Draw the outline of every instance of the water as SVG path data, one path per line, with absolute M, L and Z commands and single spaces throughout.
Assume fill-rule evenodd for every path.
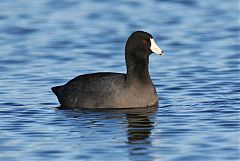
M 0 2 L 0 111 L 0 161 L 35 160 L 43 160 L 72 161 L 76 160 L 101 161 L 107 160 L 126 161 L 130 160 L 139 161 L 184 161 L 188 160 L 195 161 L 211 160 L 222 161 L 239 160 L 240 153 L 239 106 L 240 79 L 239 34 L 239 5 L 237 0 L 226 1 L 222 0 L 203 1 L 185 0 L 155 0 L 147 1 L 141 0 L 105 1 L 90 0 L 86 1 L 68 0 L 45 0 L 37 1 L 14 0 Z M 55 108 L 58 104 L 56 97 L 50 92 L 50 87 L 63 84 L 70 79 L 81 74 L 103 71 L 125 72 L 124 55 L 124 46 L 127 38 L 134 30 L 144 30 L 149 32 L 154 36 L 157 43 L 165 52 L 163 58 L 153 54 L 150 59 L 150 72 L 159 96 L 158 110 L 152 109 L 145 110 L 121 111 L 59 110 Z

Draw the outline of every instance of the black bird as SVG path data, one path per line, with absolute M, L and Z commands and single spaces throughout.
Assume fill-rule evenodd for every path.
M 134 108 L 143 107 L 156 106 L 158 102 L 158 99 L 155 88 L 150 77 L 148 69 L 149 57 L 150 53 L 155 53 L 163 56 L 163 51 L 157 46 L 151 34 L 143 31 L 136 31 L 131 34 L 126 43 L 125 50 L 125 57 L 127 69 L 127 74 L 106 72 L 102 72 L 82 75 L 76 77 L 68 82 L 64 85 L 60 86 L 52 87 L 52 91 L 57 97 L 62 107 L 69 108 Z

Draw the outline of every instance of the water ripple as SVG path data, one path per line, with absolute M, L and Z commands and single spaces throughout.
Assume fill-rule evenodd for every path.
M 239 160 L 239 94 L 240 90 L 239 77 L 239 30 L 237 1 L 219 1 L 215 0 L 206 2 L 189 0 L 155 0 L 151 1 L 135 0 L 114 1 L 106 0 L 101 1 L 93 0 L 86 1 L 68 0 L 14 1 L 0 1 L 0 48 L 1 52 L 0 67 L 0 148 L 1 152 L 0 159 L 5 161 L 26 160 L 141 160 L 164 160 L 168 161 L 181 160 Z M 149 31 L 166 54 L 162 57 L 151 55 L 149 67 L 159 98 L 158 108 L 149 109 L 105 110 L 63 110 L 55 107 L 59 105 L 57 100 L 51 91 L 50 87 L 64 84 L 70 79 L 81 74 L 104 71 L 125 72 L 124 48 L 128 35 L 135 30 L 144 30 Z

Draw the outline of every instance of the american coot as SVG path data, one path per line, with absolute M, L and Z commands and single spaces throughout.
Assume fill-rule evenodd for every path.
M 156 106 L 158 102 L 158 99 L 155 88 L 150 77 L 148 69 L 149 57 L 150 53 L 155 53 L 163 56 L 163 51 L 157 46 L 151 34 L 143 31 L 136 31 L 131 34 L 127 41 L 125 48 L 125 57 L 127 69 L 127 74 L 117 73 L 104 72 L 81 75 L 71 80 L 64 85 L 60 86 L 52 87 L 52 91 L 54 92 L 58 99 L 62 107 L 69 108 L 134 108 L 143 107 Z

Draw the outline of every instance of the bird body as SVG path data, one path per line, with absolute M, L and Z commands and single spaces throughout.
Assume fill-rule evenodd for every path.
M 149 74 L 148 69 L 149 55 L 153 52 L 157 52 L 162 55 L 162 50 L 155 46 L 155 49 L 151 49 L 152 45 L 156 45 L 155 42 L 153 43 L 151 39 L 153 39 L 151 35 L 145 32 L 141 31 L 137 31 L 132 34 L 129 38 L 126 44 L 125 51 L 125 55 L 127 67 L 127 74 L 106 72 L 87 74 L 78 76 L 68 82 L 64 85 L 60 86 L 52 87 L 52 90 L 57 97 L 62 107 L 79 108 L 133 108 L 153 106 L 157 105 L 158 99 L 156 91 Z

